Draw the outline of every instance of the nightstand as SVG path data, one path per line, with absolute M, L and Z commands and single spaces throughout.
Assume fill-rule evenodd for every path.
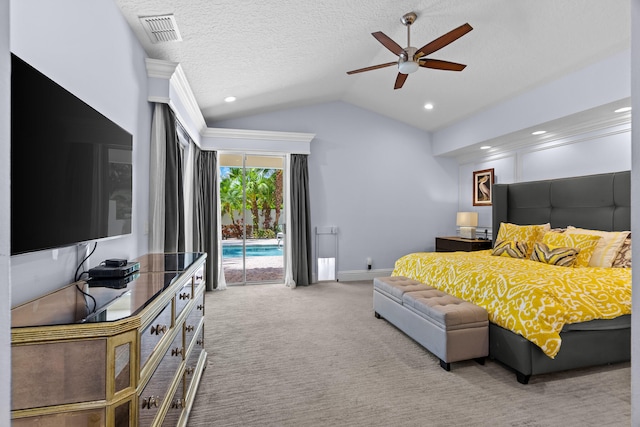
M 492 248 L 492 240 L 474 239 L 467 239 L 453 236 L 451 237 L 436 237 L 436 252 L 447 252 L 464 251 L 466 252 L 484 250 Z

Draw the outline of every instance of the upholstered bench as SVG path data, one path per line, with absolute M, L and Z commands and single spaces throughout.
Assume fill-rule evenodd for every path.
M 401 330 L 439 358 L 441 367 L 448 371 L 451 363 L 464 360 L 474 359 L 482 364 L 489 351 L 488 326 L 488 314 L 483 308 L 411 279 L 395 276 L 374 279 L 374 310 L 376 317 L 385 319 Z

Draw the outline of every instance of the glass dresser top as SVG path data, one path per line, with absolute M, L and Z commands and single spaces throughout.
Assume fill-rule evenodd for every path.
M 12 311 L 12 327 L 44 326 L 111 321 L 119 320 L 137 314 L 159 294 L 176 280 L 182 272 L 187 269 L 203 255 L 199 253 L 172 253 L 170 254 L 149 254 L 134 260 L 140 263 L 140 271 L 123 278 L 92 280 L 76 285 L 72 284 L 32 301 L 16 307 Z

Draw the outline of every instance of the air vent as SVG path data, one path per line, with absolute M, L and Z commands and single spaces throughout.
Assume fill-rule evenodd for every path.
M 142 24 L 152 43 L 176 41 L 182 41 L 173 13 L 168 15 L 148 16 L 139 17 Z

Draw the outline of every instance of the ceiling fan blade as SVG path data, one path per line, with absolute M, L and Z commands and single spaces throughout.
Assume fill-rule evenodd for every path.
M 422 56 L 428 55 L 446 46 L 464 35 L 469 32 L 473 29 L 470 24 L 466 23 L 459 27 L 449 32 L 427 44 L 418 50 L 415 54 L 415 58 L 418 58 Z
M 394 65 L 397 65 L 397 61 L 393 61 L 395 62 L 391 62 L 372 66 L 354 70 L 346 72 L 349 74 L 349 75 L 362 72 L 378 69 Z
M 398 73 L 397 77 L 395 82 L 394 89 L 401 89 L 406 80 L 408 76 L 408 74 Z
M 436 69 L 454 71 L 462 71 L 466 66 L 465 64 L 461 64 L 447 61 L 433 59 L 421 58 L 418 63 L 421 67 Z
M 371 34 L 382 44 L 389 50 L 395 54 L 399 56 L 404 51 L 401 46 L 400 46 L 394 41 L 382 32 L 375 32 Z

